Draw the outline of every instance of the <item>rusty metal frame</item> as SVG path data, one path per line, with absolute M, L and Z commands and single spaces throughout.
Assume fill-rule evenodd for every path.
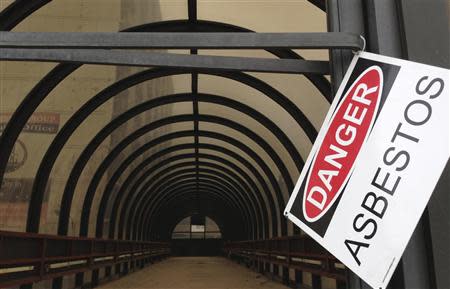
M 159 242 L 145 242 L 88 238 L 55 236 L 51 235 L 0 231 L 0 287 L 2 288 L 37 282 L 58 277 L 129 262 L 133 263 L 137 262 L 142 265 L 166 257 L 171 253 L 169 243 Z
M 226 256 L 248 259 L 255 267 L 258 262 L 262 262 L 284 266 L 291 269 L 295 269 L 311 273 L 317 275 L 335 279 L 341 282 L 345 282 L 346 278 L 345 267 L 333 256 L 324 250 L 317 242 L 306 236 L 298 236 L 281 237 L 262 240 L 230 242 L 226 242 L 223 249 Z

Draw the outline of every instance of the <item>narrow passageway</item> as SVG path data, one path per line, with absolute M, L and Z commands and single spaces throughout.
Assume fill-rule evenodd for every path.
M 204 289 L 208 288 L 221 289 L 245 288 L 278 289 L 284 289 L 288 288 L 281 284 L 270 280 L 264 276 L 243 266 L 222 257 L 172 257 L 115 281 L 111 282 L 99 287 L 103 289 L 125 289 L 129 288 L 142 289 L 146 288 L 189 289 Z
M 156 288 L 161 289 L 318 289 L 413 288 L 450 289 L 448 232 L 450 183 L 450 168 L 446 122 L 448 94 L 449 42 L 449 0 L 254 0 L 248 1 L 170 0 L 0 0 L 0 289 Z M 410 188 L 420 196 L 394 224 L 385 219 L 398 214 Z M 427 181 L 414 186 L 414 168 L 420 176 L 420 160 L 425 162 Z M 351 108 L 351 102 L 373 91 L 373 95 Z M 379 147 L 379 154 L 368 157 L 366 148 Z M 393 227 L 401 229 L 402 238 L 383 238 L 394 235 Z M 428 152 L 423 158 L 413 158 L 413 152 Z M 386 115 L 384 122 L 374 121 L 377 115 Z M 438 183 L 439 174 L 446 161 L 447 165 Z M 427 199 L 430 203 L 419 221 Z M 373 79 L 365 74 L 377 70 Z M 417 228 L 406 247 L 415 224 Z M 325 136 L 332 136 L 330 147 Z

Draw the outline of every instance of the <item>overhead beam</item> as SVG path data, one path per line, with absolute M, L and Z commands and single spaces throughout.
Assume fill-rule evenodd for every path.
M 0 177 L 0 186 L 1 186 L 6 165 L 16 140 L 27 121 L 39 105 L 55 87 L 76 70 L 81 67 L 81 64 L 60 64 L 53 69 L 36 84 L 25 97 L 12 116 L 5 128 L 0 139 Z M 207 32 L 252 32 L 245 28 L 224 23 L 201 20 L 191 23 L 187 20 L 171 20 L 144 24 L 128 28 L 123 31 L 130 32 L 167 32 L 171 31 L 184 32 L 200 31 Z M 330 83 L 323 75 L 305 74 L 305 77 L 318 89 L 328 102 L 331 102 L 331 88 Z M 273 49 L 266 52 L 280 58 L 302 59 L 302 57 L 291 50 L 287 49 L 277 50 Z M 0 14 L 0 29 L 2 21 L 3 10 Z
M 193 117 L 194 134 L 195 152 L 196 170 L 197 178 L 196 176 L 197 184 L 197 191 L 196 195 L 197 201 L 197 207 L 198 213 L 202 213 L 202 208 L 200 208 L 199 188 L 199 156 L 198 158 L 199 150 L 198 146 L 199 142 L 199 135 L 198 137 L 199 123 L 198 118 L 199 112 L 199 108 L 197 95 L 199 86 L 198 83 L 199 80 L 198 73 L 193 72 L 191 75 L 191 90 L 193 98 L 193 113 L 194 119 Z M 188 19 L 190 23 L 195 23 L 197 20 L 197 0 L 188 0 Z M 190 55 L 198 55 L 198 50 L 194 48 L 190 50 Z
M 329 74 L 329 65 L 327 61 L 311 61 L 295 59 L 274 59 L 221 56 L 189 55 L 166 53 L 130 51 L 104 50 L 85 49 L 81 50 L 69 49 L 48 49 L 0 48 L 0 60 L 17 61 L 32 61 L 55 62 L 125 66 L 152 67 L 164 67 L 204 69 L 215 70 L 238 71 L 261 72 L 302 74 L 305 73 L 322 75 Z
M 280 49 L 284 48 L 297 49 L 363 49 L 363 40 L 356 34 L 341 32 L 289 33 L 265 33 L 243 32 L 130 32 L 123 33 L 118 32 L 0 32 L 0 48 L 60 48 L 83 49 L 189 49 L 193 48 L 200 49 Z

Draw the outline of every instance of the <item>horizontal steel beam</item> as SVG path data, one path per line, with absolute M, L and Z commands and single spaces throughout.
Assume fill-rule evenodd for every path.
M 329 65 L 327 61 L 311 61 L 295 59 L 274 59 L 220 56 L 194 55 L 150 52 L 110 50 L 76 49 L 30 49 L 0 48 L 0 60 L 19 61 L 31 61 L 60 62 L 84 64 L 92 64 L 126 66 L 157 67 L 192 68 L 214 70 L 239 71 L 261 72 L 290 73 L 329 74 Z
M 264 33 L 242 32 L 224 32 L 220 33 L 190 32 L 186 33 L 168 32 L 129 32 L 125 33 L 97 32 L 0 32 L 0 48 L 61 48 L 108 49 L 189 49 L 193 48 L 202 49 L 275 49 L 279 48 L 302 49 L 329 49 L 333 48 L 344 49 L 362 49 L 363 45 L 362 40 L 359 35 L 341 32 L 327 33 Z

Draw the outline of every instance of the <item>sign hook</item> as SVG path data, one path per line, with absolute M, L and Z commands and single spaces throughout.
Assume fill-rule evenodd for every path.
M 357 51 L 352 51 L 354 55 L 355 54 L 356 55 L 360 53 L 361 52 L 365 52 L 366 46 L 366 38 L 365 40 L 364 36 L 360 35 L 358 36 L 362 39 L 363 45 L 362 49 Z

